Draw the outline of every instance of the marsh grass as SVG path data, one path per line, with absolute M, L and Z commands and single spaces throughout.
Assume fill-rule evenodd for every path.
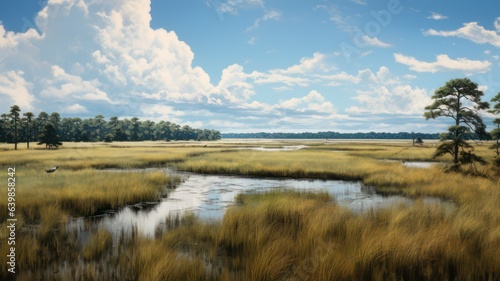
M 192 147 L 180 146 L 138 146 L 126 147 L 98 144 L 85 144 L 80 147 L 74 145 L 54 150 L 46 150 L 36 149 L 28 150 L 24 149 L 15 151 L 13 150 L 2 151 L 2 157 L 0 160 L 0 166 L 4 167 L 9 166 L 31 168 L 41 172 L 49 168 L 57 165 L 62 169 L 70 170 L 93 169 L 118 168 L 139 168 L 157 166 L 163 165 L 168 163 L 181 161 L 191 155 L 195 155 L 204 152 L 217 151 L 217 148 L 208 148 L 197 146 Z
M 229 208 L 220 224 L 211 225 L 198 222 L 180 227 L 170 231 L 154 242 L 143 241 L 147 247 L 139 247 L 144 260 L 139 261 L 141 265 L 149 264 L 156 270 L 139 273 L 140 279 L 156 280 L 176 274 L 184 280 L 402 280 L 453 280 L 457 278 L 465 280 L 495 280 L 500 277 L 500 258 L 497 254 L 500 249 L 497 231 L 492 221 L 476 221 L 463 217 L 461 213 L 447 210 L 438 204 L 425 204 L 420 199 L 410 206 L 404 205 L 357 214 L 336 205 L 328 194 L 285 191 L 274 191 L 269 193 L 239 196 L 242 205 Z M 189 275 L 176 266 L 185 262 L 188 268 L 201 266 L 205 272 L 195 270 L 196 274 Z
M 203 147 L 196 143 L 144 143 L 139 146 L 122 143 L 89 145 L 69 144 L 58 150 L 1 151 L 0 166 L 16 165 L 17 189 L 16 197 L 18 221 L 17 243 L 20 280 L 206 280 L 452 280 L 500 280 L 500 215 L 498 211 L 500 195 L 499 177 L 485 167 L 483 177 L 444 172 L 438 167 L 427 169 L 412 169 L 395 162 L 386 162 L 379 159 L 430 160 L 434 147 L 409 147 L 405 144 L 349 143 L 319 144 L 297 151 L 273 152 L 234 150 L 235 146 L 244 147 L 244 143 Z M 283 177 L 337 179 L 358 179 L 370 186 L 375 186 L 378 192 L 403 194 L 417 199 L 414 204 L 354 213 L 335 204 L 335 200 L 325 193 L 308 193 L 276 190 L 262 194 L 238 195 L 237 204 L 229 209 L 220 222 L 203 223 L 190 214 L 185 217 L 169 218 L 167 230 L 159 230 L 155 239 L 147 239 L 134 232 L 111 242 L 107 230 L 98 231 L 83 245 L 74 232 L 66 228 L 68 216 L 92 214 L 102 209 L 117 208 L 130 203 L 155 200 L 169 183 L 175 185 L 176 181 L 162 173 L 110 172 L 95 170 L 107 167 L 144 167 L 172 162 L 179 168 L 193 172 Z M 454 202 L 457 208 L 449 209 L 437 204 L 428 204 L 417 198 L 427 196 L 445 198 Z M 5 264 L 8 251 L 5 232 L 0 232 L 0 263 Z M 60 168 L 54 174 L 45 174 L 44 169 L 59 164 Z M 476 152 L 482 156 L 491 152 L 482 146 L 476 146 Z M 0 193 L 0 207 L 5 209 L 6 193 Z M 6 228 L 6 215 L 0 213 L 0 227 Z M 0 280 L 8 278 L 6 267 L 1 267 Z M 1 173 L 0 180 L 6 182 L 6 175 Z M 272 148 L 281 143 L 268 143 Z
M 34 149 L 6 150 L 1 151 L 0 164 L 6 171 L 7 167 L 16 167 L 16 189 L 17 247 L 19 269 L 25 273 L 21 279 L 28 280 L 46 280 L 54 277 L 50 272 L 58 267 L 62 260 L 79 270 L 71 273 L 74 279 L 78 271 L 79 276 L 97 276 L 99 270 L 92 270 L 91 264 L 101 259 L 100 255 L 109 256 L 105 252 L 109 245 L 109 237 L 103 232 L 98 232 L 88 245 L 80 245 L 75 233 L 67 228 L 67 220 L 69 216 L 89 216 L 106 209 L 116 209 L 125 205 L 140 202 L 158 200 L 168 187 L 175 187 L 181 178 L 168 176 L 163 172 L 122 172 L 118 173 L 95 170 L 109 167 L 130 168 L 160 165 L 164 163 L 179 161 L 188 155 L 195 154 L 208 149 L 201 147 L 185 147 L 178 144 L 174 147 L 153 146 L 150 142 L 127 149 L 104 144 L 85 144 L 68 144 L 57 150 Z M 2 231 L 1 238 L 1 262 L 5 264 L 8 251 L 5 235 Z M 0 208 L 7 209 L 7 192 L 0 194 Z M 1 226 L 6 227 L 7 212 L 1 212 L 0 217 Z M 60 167 L 56 172 L 48 174 L 45 170 L 56 165 Z M 0 174 L 0 181 L 7 182 L 7 172 Z M 7 278 L 6 267 L 2 267 L 0 277 Z M 84 265 L 80 267 L 81 259 L 85 260 Z
M 17 190 L 16 197 L 18 213 L 29 223 L 34 223 L 40 220 L 40 215 L 51 206 L 56 206 L 65 213 L 75 216 L 88 216 L 105 209 L 114 209 L 127 204 L 146 201 L 156 201 L 168 186 L 175 186 L 180 179 L 176 177 L 170 177 L 162 172 L 148 172 L 141 173 L 133 172 L 113 173 L 87 169 L 75 171 L 61 170 L 51 174 L 41 173 L 36 170 L 17 168 Z M 6 193 L 1 193 L 0 198 L 0 208 L 6 208 Z M 3 212 L 0 216 L 1 221 L 6 219 L 7 214 Z M 5 179 L 5 175 L 1 175 L 0 179 Z
M 111 247 L 113 242 L 111 233 L 108 230 L 100 229 L 92 238 L 83 248 L 82 255 L 85 260 L 95 260 L 101 257 Z
M 381 171 L 383 168 L 377 160 L 369 159 L 338 153 L 325 154 L 325 152 L 320 150 L 297 150 L 299 151 L 276 152 L 271 153 L 263 151 L 230 151 L 223 153 L 216 153 L 206 154 L 190 158 L 185 161 L 175 164 L 179 169 L 193 172 L 215 174 L 236 174 L 252 176 L 288 177 L 297 178 L 311 178 L 330 179 L 353 180 L 361 179 L 368 169 L 377 169 Z M 350 165 L 354 160 L 357 165 Z

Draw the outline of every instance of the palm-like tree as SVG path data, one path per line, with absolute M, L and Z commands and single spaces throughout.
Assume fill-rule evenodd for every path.
M 34 114 L 31 112 L 27 112 L 22 115 L 25 116 L 26 127 L 27 143 L 27 147 L 29 150 L 29 146 L 31 139 L 31 133 L 32 127 L 31 125 L 33 120 Z
M 12 105 L 10 109 L 10 115 L 13 121 L 14 125 L 14 138 L 15 150 L 17 150 L 18 132 L 17 124 L 18 124 L 20 113 L 21 110 L 20 110 L 19 106 L 15 105 Z

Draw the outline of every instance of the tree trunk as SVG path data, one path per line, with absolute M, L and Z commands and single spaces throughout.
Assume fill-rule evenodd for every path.
M 29 122 L 27 125 L 27 133 L 26 131 L 27 137 L 27 148 L 29 151 L 30 137 L 30 131 Z
M 17 141 L 18 135 L 17 137 L 18 133 L 17 128 L 17 122 L 15 118 L 14 121 L 14 136 L 15 150 L 17 150 Z
M 454 142 L 454 164 L 458 165 L 459 163 L 458 155 L 459 153 L 459 128 L 458 128 L 460 124 L 460 109 L 461 105 L 460 100 L 460 93 L 457 93 L 457 99 L 456 118 L 456 124 Z
M 497 138 L 496 143 L 497 141 L 496 151 L 496 155 L 499 156 L 500 154 L 499 148 L 500 146 L 500 139 Z

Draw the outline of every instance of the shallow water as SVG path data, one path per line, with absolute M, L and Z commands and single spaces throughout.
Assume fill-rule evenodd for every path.
M 199 218 L 206 221 L 221 219 L 228 207 L 234 204 L 235 195 L 242 193 L 263 192 L 278 188 L 306 191 L 325 191 L 332 195 L 338 204 L 347 207 L 355 212 L 375 208 L 387 207 L 395 203 L 404 203 L 409 204 L 413 200 L 399 196 L 382 196 L 374 192 L 374 188 L 370 188 L 359 181 L 290 179 L 262 178 L 256 178 L 237 176 L 205 175 L 172 171 L 168 169 L 163 169 L 166 173 L 179 175 L 183 177 L 183 181 L 176 189 L 172 190 L 157 204 L 150 204 L 146 203 L 127 206 L 118 211 L 105 214 L 98 217 L 73 219 L 69 224 L 69 228 L 78 229 L 81 240 L 88 240 L 93 230 L 103 227 L 112 232 L 115 237 L 124 234 L 129 234 L 136 231 L 153 238 L 156 229 L 165 228 L 167 219 L 181 216 L 188 211 L 193 213 Z
M 411 168 L 418 168 L 427 169 L 432 167 L 436 165 L 440 165 L 440 163 L 439 162 L 419 161 L 411 161 L 393 160 L 384 159 L 380 161 L 389 162 L 393 162 L 400 163 L 404 166 Z
M 401 165 L 412 168 L 424 168 L 422 169 L 430 168 L 435 165 L 437 165 L 440 163 L 433 162 L 415 161 L 406 161 L 401 163 L 403 164 Z
M 251 148 L 249 149 L 253 150 L 270 152 L 277 151 L 290 151 L 302 149 L 308 147 L 304 145 L 295 145 L 293 146 L 284 146 L 276 148 L 257 147 Z

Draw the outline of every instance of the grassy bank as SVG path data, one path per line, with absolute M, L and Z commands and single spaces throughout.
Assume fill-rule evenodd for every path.
M 66 143 L 62 148 L 55 150 L 35 149 L 25 150 L 27 149 L 1 151 L 0 167 L 13 166 L 34 169 L 41 172 L 50 167 L 58 165 L 63 169 L 70 170 L 93 169 L 116 168 L 139 168 L 157 166 L 172 162 L 182 161 L 191 155 L 218 150 L 215 148 L 207 148 L 200 145 L 192 145 L 188 146 L 182 143 L 168 143 L 143 142 L 139 143 L 116 143 L 111 144 L 99 143 Z

